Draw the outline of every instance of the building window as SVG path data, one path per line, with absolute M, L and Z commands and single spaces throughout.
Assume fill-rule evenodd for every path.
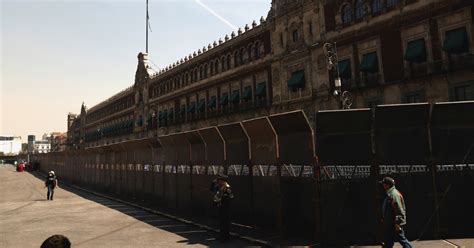
M 389 8 L 394 6 L 398 4 L 399 2 L 399 0 L 386 0 L 387 2 L 387 7 Z
M 412 93 L 405 94 L 402 100 L 403 103 L 418 103 L 423 102 L 422 94 L 419 92 L 410 92 Z
M 298 30 L 294 30 L 292 35 L 293 39 L 293 42 L 298 42 L 299 40 L 299 34 Z
M 342 23 L 344 24 L 348 24 L 352 22 L 352 9 L 350 5 L 348 4 L 346 4 L 342 9 Z
M 283 39 L 283 35 L 284 34 L 280 33 L 280 43 L 282 47 L 284 45 L 283 42 L 284 44 Z
M 357 0 L 356 5 L 355 16 L 356 14 L 356 19 L 360 19 L 364 17 L 366 14 L 366 10 L 365 5 L 363 0 Z
M 451 100 L 454 101 L 465 101 L 474 100 L 474 82 L 470 82 L 472 83 L 466 83 L 454 86 L 452 89 Z
M 382 7 L 381 5 L 381 1 L 379 0 L 373 0 L 372 5 L 372 12 L 373 14 L 377 14 L 381 12 Z
M 313 27 L 312 22 L 309 22 L 308 28 L 309 30 L 309 34 L 312 35 L 313 35 Z
M 411 62 L 417 63 L 426 62 L 427 58 L 425 43 L 424 39 L 422 38 L 423 39 L 418 39 L 407 43 L 407 47 L 404 56 L 404 60 Z
M 445 39 L 443 43 L 443 50 L 448 53 L 451 54 L 460 54 L 469 52 L 469 41 L 466 29 L 466 27 L 456 29 L 447 31 L 445 34 Z

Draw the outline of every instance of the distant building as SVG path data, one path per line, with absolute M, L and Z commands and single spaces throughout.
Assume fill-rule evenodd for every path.
M 0 154 L 6 155 L 10 155 L 14 156 L 19 154 L 22 148 L 21 137 L 17 136 L 9 135 L 1 135 L 0 138 Z
M 34 145 L 34 148 L 33 153 L 47 153 L 51 151 L 51 145 L 49 141 L 47 140 L 43 140 L 39 141 L 36 141 Z
M 29 154 L 34 153 L 35 137 L 35 135 L 28 135 L 28 143 L 27 150 Z
M 50 137 L 51 143 L 51 151 L 64 151 L 66 148 L 67 133 L 61 133 L 55 132 L 57 133 L 52 133 Z

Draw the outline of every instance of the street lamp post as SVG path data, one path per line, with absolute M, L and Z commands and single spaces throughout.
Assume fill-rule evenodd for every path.
M 325 43 L 323 46 L 323 50 L 325 55 L 327 59 L 327 67 L 328 71 L 333 71 L 334 69 L 336 73 L 336 77 L 334 81 L 335 90 L 334 90 L 333 94 L 335 97 L 339 97 L 343 109 L 350 109 L 353 100 L 350 91 L 342 91 L 342 85 L 339 71 L 337 53 L 337 49 L 336 42 L 333 43 Z

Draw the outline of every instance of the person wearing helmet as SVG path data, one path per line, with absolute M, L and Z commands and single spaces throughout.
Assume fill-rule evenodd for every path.
M 45 182 L 45 188 L 46 186 L 48 190 L 47 193 L 47 200 L 53 200 L 54 192 L 54 190 L 58 185 L 57 179 L 53 170 L 48 173 L 48 175 Z

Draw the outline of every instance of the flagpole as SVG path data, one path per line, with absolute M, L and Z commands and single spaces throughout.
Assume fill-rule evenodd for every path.
M 148 29 L 149 21 L 148 6 L 148 0 L 146 0 L 146 52 L 148 55 Z

